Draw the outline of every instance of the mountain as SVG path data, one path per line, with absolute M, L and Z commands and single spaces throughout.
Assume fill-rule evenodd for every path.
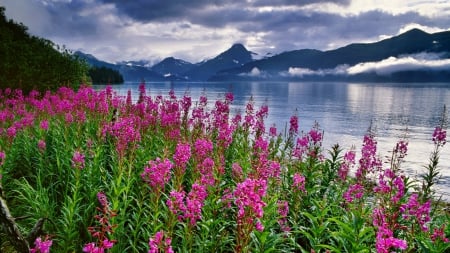
M 207 80 L 218 72 L 223 70 L 241 67 L 246 64 L 252 61 L 252 52 L 248 51 L 242 44 L 234 44 L 231 48 L 220 54 L 214 58 L 200 63 L 188 71 L 183 74 L 189 79 L 187 80 L 196 81 L 202 81 Z
M 97 67 L 105 67 L 113 69 L 118 71 L 123 77 L 125 81 L 132 81 L 139 82 L 143 80 L 152 81 L 163 81 L 166 79 L 162 75 L 144 66 L 134 65 L 129 62 L 124 62 L 116 64 L 110 63 L 97 59 L 95 56 L 78 51 L 73 54 L 86 61 L 89 65 Z
M 389 82 L 420 81 L 448 81 L 450 76 L 450 64 L 445 65 L 445 60 L 450 60 L 450 31 L 429 34 L 418 29 L 413 29 L 400 35 L 372 43 L 356 43 L 332 50 L 324 51 L 312 49 L 302 49 L 267 55 L 258 59 L 253 58 L 254 54 L 246 49 L 242 44 L 235 44 L 230 48 L 211 59 L 194 64 L 173 57 L 169 57 L 150 67 L 147 61 L 120 62 L 116 64 L 109 63 L 99 60 L 95 56 L 78 53 L 92 65 L 100 67 L 104 66 L 118 70 L 124 77 L 125 81 L 139 81 L 143 79 L 147 81 L 227 81 L 250 80 L 301 80 Z
M 151 70 L 158 73 L 163 76 L 167 79 L 176 80 L 186 80 L 187 78 L 184 74 L 196 66 L 196 65 L 186 61 L 174 58 L 175 57 L 168 57 L 151 67 Z
M 448 59 L 450 55 L 450 31 L 431 34 L 422 31 L 418 29 L 413 29 L 400 35 L 373 43 L 357 43 L 353 44 L 333 50 L 325 51 L 306 49 L 297 50 L 286 52 L 259 60 L 250 62 L 240 67 L 221 71 L 209 80 L 226 80 L 249 79 L 267 78 L 272 79 L 280 79 L 293 78 L 288 74 L 294 70 L 304 71 L 301 73 L 294 78 L 315 78 L 323 79 L 332 78 L 346 78 L 333 74 L 341 67 L 346 67 L 372 62 L 379 62 L 390 58 L 391 57 L 400 58 L 408 55 L 421 54 L 438 54 L 440 58 Z M 362 73 L 357 75 L 363 79 L 368 78 L 373 80 L 373 73 Z M 430 70 L 416 70 L 412 72 L 422 72 Z M 402 79 L 408 75 L 398 74 Z M 433 76 L 437 73 L 427 74 Z M 406 73 L 412 73 L 408 69 Z M 383 77 L 382 80 L 390 79 Z

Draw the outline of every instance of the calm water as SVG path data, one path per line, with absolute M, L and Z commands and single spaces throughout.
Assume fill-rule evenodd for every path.
M 431 138 L 434 127 L 439 124 L 444 105 L 450 106 L 450 83 L 440 83 L 400 84 L 396 83 L 382 84 L 336 83 L 239 82 L 235 83 L 168 83 L 146 83 L 147 92 L 152 96 L 159 95 L 167 95 L 170 89 L 174 89 L 176 95 L 181 96 L 188 93 L 195 102 L 201 94 L 205 94 L 210 101 L 223 97 L 225 93 L 230 91 L 234 93 L 235 98 L 232 111 L 244 113 L 246 104 L 252 97 L 257 107 L 266 103 L 269 107 L 269 116 L 266 122 L 268 126 L 275 124 L 280 131 L 285 129 L 291 115 L 295 114 L 299 116 L 300 128 L 304 131 L 308 131 L 316 121 L 325 132 L 324 141 L 324 147 L 329 150 L 333 144 L 338 143 L 346 150 L 354 146 L 359 151 L 362 143 L 362 139 L 371 123 L 376 134 L 379 153 L 382 157 L 387 156 L 400 138 L 406 136 L 409 141 L 408 155 L 403 166 L 404 171 L 411 176 L 416 177 L 423 172 L 423 167 L 427 164 L 433 145 Z M 442 177 L 439 184 L 439 192 L 444 194 L 446 199 L 450 201 L 450 143 L 442 150 L 440 162 Z M 127 91 L 131 90 L 135 100 L 138 95 L 138 83 L 128 83 L 120 86 L 114 86 L 115 91 L 121 95 L 126 95 Z M 209 106 L 215 105 L 211 101 Z

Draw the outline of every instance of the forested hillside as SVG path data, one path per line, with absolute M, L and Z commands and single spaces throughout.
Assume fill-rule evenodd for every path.
M 40 90 L 53 90 L 61 86 L 65 86 L 76 87 L 88 81 L 88 66 L 85 62 L 80 60 L 63 47 L 59 47 L 49 40 L 30 35 L 27 31 L 27 27 L 5 17 L 5 8 L 0 6 L 0 89 L 9 88 L 19 88 L 26 92 L 33 89 Z

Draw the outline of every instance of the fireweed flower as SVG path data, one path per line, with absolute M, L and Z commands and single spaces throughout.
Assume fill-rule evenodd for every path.
M 316 128 L 312 129 L 311 129 L 308 134 L 309 138 L 312 142 L 315 145 L 321 142 L 322 140 L 323 135 L 321 131 L 318 129 L 314 129 Z
M 350 185 L 347 191 L 343 194 L 343 198 L 349 203 L 351 203 L 356 199 L 360 199 L 363 197 L 364 193 L 364 188 L 362 185 L 358 184 L 353 184 L 355 185 Z
M 173 166 L 172 162 L 166 158 L 163 162 L 158 158 L 154 161 L 149 161 L 147 166 L 144 168 L 144 172 L 141 175 L 142 180 L 148 184 L 153 191 L 161 192 L 170 179 L 171 170 Z
M 400 159 L 404 158 L 406 156 L 408 149 L 408 142 L 402 140 L 397 143 L 395 148 L 394 151 Z
M 34 243 L 34 248 L 30 249 L 30 253 L 48 253 L 50 252 L 50 248 L 52 245 L 53 241 L 47 236 L 46 237 L 43 241 L 41 238 L 42 237 L 37 237 Z
M 213 150 L 213 142 L 207 139 L 197 139 L 194 145 L 195 155 L 195 157 L 200 161 L 206 158 Z
M 0 151 L 0 166 L 2 166 L 4 164 L 6 156 L 4 152 L 2 151 Z
M 382 227 L 378 227 L 378 229 L 376 237 L 376 249 L 378 253 L 387 253 L 391 252 L 392 249 L 400 249 L 404 250 L 407 249 L 407 242 L 404 240 L 399 239 L 393 237 L 393 232 L 388 228 L 384 226 L 380 226 Z
M 48 130 L 49 124 L 48 120 L 42 120 L 40 123 L 40 128 L 44 130 Z
M 299 125 L 298 122 L 298 116 L 294 115 L 292 116 L 291 116 L 290 120 L 290 124 L 289 133 L 292 134 L 297 134 L 298 132 Z
M 440 146 L 444 146 L 446 142 L 446 130 L 441 128 L 442 127 L 436 127 L 433 133 L 432 138 L 432 139 L 435 144 L 436 145 Z
M 46 142 L 43 140 L 39 140 L 38 143 L 38 148 L 40 152 L 44 152 L 46 148 Z
M 435 228 L 433 229 L 433 233 L 430 237 L 430 238 L 433 242 L 437 242 L 435 241 L 440 240 L 445 243 L 449 243 L 450 241 L 445 235 L 445 229 L 446 225 L 444 224 L 439 228 Z
M 181 221 L 183 217 L 186 207 L 184 203 L 184 198 L 186 194 L 184 191 L 179 191 L 181 192 L 175 191 L 171 191 L 170 194 L 169 198 L 166 202 L 166 204 L 171 212 L 178 217 L 179 220 Z
M 72 158 L 72 167 L 80 170 L 84 168 L 85 166 L 85 158 L 84 154 L 80 153 L 79 151 L 75 151 Z
M 99 215 L 95 215 L 95 218 L 100 226 L 88 227 L 88 230 L 92 236 L 92 237 L 97 238 L 97 242 L 93 242 L 85 244 L 83 248 L 83 252 L 92 253 L 98 253 L 103 252 L 107 249 L 112 248 L 116 242 L 115 240 L 109 240 L 107 235 L 113 233 L 112 227 L 113 227 L 110 223 L 110 219 L 116 215 L 114 211 L 110 210 L 109 204 L 108 200 L 106 196 L 103 192 L 97 192 L 97 198 L 99 202 L 100 206 L 96 208 L 102 213 Z
M 302 160 L 304 154 L 306 154 L 308 150 L 309 146 L 309 141 L 308 136 L 304 136 L 297 138 L 296 145 L 293 151 L 293 156 L 298 158 L 298 159 Z
M 238 208 L 238 223 L 244 223 L 247 221 L 243 217 L 247 217 L 262 218 L 264 213 L 263 208 L 267 204 L 262 200 L 266 193 L 267 187 L 267 181 L 258 179 L 246 179 L 243 183 L 238 183 L 234 192 L 233 191 L 233 195 L 235 199 L 235 203 Z
M 377 147 L 377 143 L 373 136 L 369 134 L 364 136 L 363 145 L 362 149 L 361 150 L 361 157 L 359 161 L 359 166 L 356 173 L 356 177 L 359 181 L 361 180 L 365 180 L 366 175 L 373 172 L 381 167 L 381 161 L 380 159 L 376 157 Z
M 409 199 L 407 203 L 402 205 L 400 208 L 403 214 L 403 218 L 407 220 L 408 220 L 412 219 L 417 221 L 422 231 L 428 231 L 427 223 L 431 220 L 430 215 L 431 205 L 431 201 L 429 200 L 422 204 L 419 203 L 418 194 L 412 194 Z
M 191 190 L 188 195 L 186 199 L 184 219 L 186 219 L 190 221 L 190 225 L 195 226 L 197 221 L 201 219 L 201 213 L 204 203 L 205 200 L 207 196 L 206 186 L 197 184 L 198 183 L 194 183 Z
M 338 175 L 340 180 L 345 181 L 351 168 L 351 167 L 355 165 L 355 152 L 353 151 L 349 151 L 345 153 L 343 160 L 338 171 Z
M 191 149 L 189 144 L 185 144 L 179 143 L 176 148 L 175 153 L 173 156 L 173 160 L 174 160 L 176 166 L 184 170 L 191 156 Z
M 306 193 L 305 185 L 306 181 L 305 177 L 302 175 L 298 173 L 295 173 L 293 176 L 293 182 L 292 187 L 293 187 L 295 191 L 299 191 L 301 192 Z
M 272 137 L 276 137 L 277 135 L 277 129 L 274 123 L 269 129 L 269 136 Z
M 280 217 L 278 220 L 278 224 L 280 225 L 281 231 L 285 232 L 289 232 L 291 229 L 289 226 L 287 216 L 288 218 L 289 210 L 289 205 L 288 201 L 278 201 L 278 213 Z
M 168 253 L 172 253 L 174 252 L 171 245 L 171 238 L 167 236 L 165 232 L 161 230 L 160 230 L 153 237 L 149 239 L 149 249 L 148 253 L 157 253 L 161 252 Z
M 204 159 L 202 163 L 197 165 L 197 173 L 201 175 L 201 179 L 200 180 L 202 185 L 209 186 L 213 186 L 215 183 L 214 172 L 214 168 L 215 164 L 213 159 L 208 157 Z

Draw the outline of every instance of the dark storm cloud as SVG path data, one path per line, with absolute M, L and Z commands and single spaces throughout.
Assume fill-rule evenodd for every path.
M 350 41 L 357 42 L 377 41 L 381 35 L 389 35 L 397 33 L 405 23 L 418 22 L 425 25 L 432 25 L 433 21 L 416 13 L 411 12 L 398 15 L 394 15 L 378 10 L 367 12 L 352 16 L 345 17 L 337 14 L 318 12 L 307 13 L 297 12 L 286 13 L 283 15 L 276 15 L 263 17 L 259 17 L 260 22 L 254 22 L 243 25 L 240 29 L 245 31 L 258 30 L 264 30 L 268 31 L 264 38 L 267 41 L 271 41 L 274 47 L 278 49 L 290 50 L 303 48 L 326 49 L 334 48 L 338 46 L 342 46 Z M 335 43 L 334 47 L 331 43 Z
M 49 20 L 49 25 L 44 28 L 44 32 L 49 36 L 88 36 L 97 34 L 101 29 L 100 24 L 95 17 L 88 17 L 81 14 L 89 8 L 98 8 L 97 4 L 90 4 L 83 1 L 57 2 L 50 1 L 46 3 L 47 16 Z
M 136 20 L 141 21 L 167 21 L 184 19 L 188 21 L 206 26 L 223 26 L 236 21 L 235 17 L 239 20 L 246 16 L 239 16 L 239 10 L 244 11 L 252 7 L 271 7 L 294 6 L 303 6 L 315 3 L 334 3 L 340 5 L 348 5 L 350 0 L 285 0 L 255 0 L 251 1 L 237 0 L 194 0 L 190 1 L 180 0 L 170 0 L 166 1 L 156 0 L 136 0 L 132 1 L 112 0 L 99 0 L 105 3 L 111 3 L 116 6 L 120 13 Z M 198 19 L 198 14 L 208 16 L 214 16 L 216 20 L 221 20 L 220 23 L 215 20 L 211 22 L 212 19 Z

